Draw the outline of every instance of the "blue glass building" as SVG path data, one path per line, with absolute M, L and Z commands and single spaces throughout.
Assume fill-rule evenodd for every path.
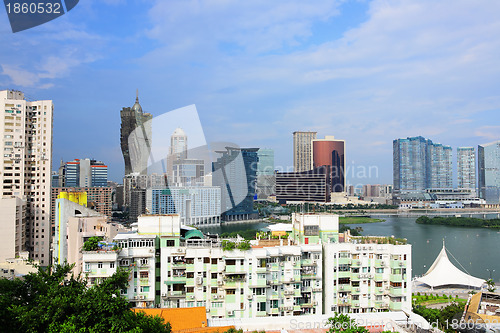
M 420 136 L 418 137 L 411 137 L 404 139 L 397 139 L 393 141 L 393 172 L 394 192 L 415 191 L 423 191 L 427 189 L 449 189 L 453 188 L 452 177 L 452 147 L 440 144 L 436 144 Z
M 212 163 L 212 185 L 221 187 L 221 201 L 222 219 L 225 221 L 236 221 L 258 219 L 258 211 L 254 210 L 254 196 L 256 192 L 256 187 L 258 164 L 258 148 L 242 148 L 226 147 L 226 151 L 218 151 L 221 155 L 216 161 Z
M 500 141 L 490 143 L 481 145 L 478 146 L 478 181 L 480 197 L 486 200 L 487 204 L 500 204 Z

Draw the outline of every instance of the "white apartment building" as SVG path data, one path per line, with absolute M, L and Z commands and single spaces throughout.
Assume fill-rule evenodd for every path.
M 52 139 L 53 104 L 51 100 L 28 101 L 22 92 L 13 90 L 2 90 L 0 94 L 0 111 L 1 115 L 0 126 L 1 139 L 0 146 L 3 156 L 0 160 L 0 180 L 2 184 L 2 200 L 13 196 L 26 200 L 27 208 L 24 224 L 26 228 L 26 242 L 23 246 L 24 250 L 30 251 L 30 259 L 39 260 L 41 267 L 50 264 L 50 239 L 51 233 L 50 214 Z M 0 234 L 0 243 L 4 243 L 4 239 L 10 235 Z
M 26 217 L 26 201 L 18 197 L 13 196 L 11 197 L 5 197 L 0 200 L 0 262 L 17 257 L 22 253 L 26 245 L 26 227 L 25 223 Z
M 411 311 L 411 245 L 378 244 L 386 237 L 353 237 L 349 243 L 332 243 L 324 245 L 324 273 L 325 314 L 344 313 L 356 313 L 406 310 Z
M 288 240 L 272 241 L 253 241 L 253 247 L 246 249 L 237 249 L 242 240 L 222 240 L 204 235 L 197 229 L 181 227 L 179 215 L 148 215 L 139 217 L 137 234 L 118 234 L 108 248 L 97 252 L 83 252 L 83 258 L 85 269 L 92 284 L 111 275 L 118 266 L 130 267 L 131 276 L 129 288 L 122 293 L 136 306 L 173 308 L 206 306 L 208 318 L 254 318 L 272 316 L 286 316 L 330 314 L 334 312 L 356 313 L 411 309 L 411 245 L 398 245 L 398 240 L 386 237 L 351 237 L 347 234 L 338 235 L 338 216 L 323 214 L 293 214 L 293 231 Z M 110 250 L 116 244 L 122 250 Z
M 101 249 L 98 251 L 92 251 L 84 252 L 83 259 L 84 272 L 89 278 L 89 284 L 92 285 L 99 282 L 115 273 L 118 267 L 123 267 L 130 270 L 129 287 L 120 293 L 137 307 L 153 307 L 155 303 L 156 277 L 155 237 L 147 235 L 140 235 L 136 233 L 126 233 L 117 235 L 112 246 L 117 245 L 122 249 L 118 251 L 110 247 Z

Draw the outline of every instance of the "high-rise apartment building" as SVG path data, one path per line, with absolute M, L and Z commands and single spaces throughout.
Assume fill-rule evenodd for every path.
M 221 187 L 221 203 L 222 219 L 226 221 L 248 220 L 258 218 L 258 213 L 253 207 L 256 184 L 258 157 L 257 152 L 259 148 L 242 148 L 226 147 L 226 151 L 218 151 L 221 155 L 212 165 L 212 185 Z
M 148 113 L 143 113 L 142 107 L 139 103 L 138 94 L 137 94 L 135 103 L 131 108 L 125 107 L 120 111 L 121 121 L 120 138 L 122 154 L 123 154 L 125 165 L 125 176 L 132 173 L 147 174 L 147 165 L 151 150 L 152 126 L 152 115 Z
M 427 158 L 428 160 L 427 165 L 428 169 L 427 174 L 427 188 L 438 189 L 453 189 L 452 170 L 452 147 L 445 145 L 432 143 L 430 139 L 427 142 Z
M 77 159 L 65 163 L 61 163 L 59 170 L 59 186 L 64 187 L 102 187 L 107 186 L 108 167 L 103 162 L 85 158 L 87 159 Z
M 30 259 L 39 260 L 41 266 L 47 266 L 50 262 L 50 215 L 52 140 L 53 104 L 51 100 L 29 101 L 25 99 L 24 93 L 12 90 L 2 90 L 0 94 L 0 112 L 2 116 L 0 123 L 0 132 L 2 136 L 0 147 L 4 154 L 0 162 L 0 180 L 3 185 L 1 200 L 15 197 L 26 200 L 26 211 L 23 221 L 26 233 L 24 238 L 26 241 L 21 248 L 30 252 Z M 22 234 L 16 239 L 23 239 Z M 10 236 L 2 234 L 1 238 Z M 18 209 L 23 205 L 17 204 Z
M 393 141 L 393 170 L 394 188 L 395 192 L 414 191 L 423 191 L 426 189 L 436 189 L 453 188 L 452 177 L 452 147 L 440 144 L 436 144 L 420 136 L 403 139 L 398 139 Z
M 312 142 L 312 152 L 313 168 L 317 168 L 323 166 L 330 166 L 331 178 L 331 192 L 346 192 L 345 187 L 346 183 L 345 178 L 345 140 L 335 140 L 333 136 L 325 136 L 325 139 L 314 139 Z
M 426 166 L 427 140 L 422 137 L 413 137 L 411 138 L 393 140 L 393 181 L 395 191 L 414 190 L 425 190 L 426 186 Z
M 478 185 L 481 198 L 486 200 L 486 203 L 491 204 L 500 204 L 500 140 L 486 144 L 480 145 L 478 147 Z
M 275 194 L 276 178 L 274 171 L 274 149 L 264 149 L 260 148 L 257 152 L 258 157 L 257 170 L 257 177 L 256 190 L 258 199 L 266 199 L 271 195 Z
M 458 185 L 458 189 L 469 189 L 476 190 L 476 156 L 474 147 L 457 147 L 457 163 Z
M 308 171 L 313 169 L 312 152 L 312 141 L 317 137 L 317 132 L 307 132 L 297 131 L 293 133 L 293 145 L 294 167 L 294 172 L 299 172 Z

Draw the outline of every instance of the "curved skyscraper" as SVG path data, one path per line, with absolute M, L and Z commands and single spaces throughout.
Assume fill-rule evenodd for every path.
M 148 113 L 144 113 L 140 104 L 139 103 L 138 94 L 137 92 L 135 104 L 130 108 L 125 106 L 120 112 L 121 119 L 120 142 L 125 164 L 125 175 L 133 173 L 147 174 L 147 164 L 151 149 L 151 144 L 152 130 L 151 125 L 152 115 Z

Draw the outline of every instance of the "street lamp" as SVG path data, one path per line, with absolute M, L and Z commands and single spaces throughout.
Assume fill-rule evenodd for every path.
M 492 273 L 496 271 L 493 269 L 494 270 L 487 269 L 487 272 L 488 270 L 490 277 L 490 281 L 492 278 Z
M 422 277 L 425 273 L 426 265 L 423 265 L 423 272 Z

